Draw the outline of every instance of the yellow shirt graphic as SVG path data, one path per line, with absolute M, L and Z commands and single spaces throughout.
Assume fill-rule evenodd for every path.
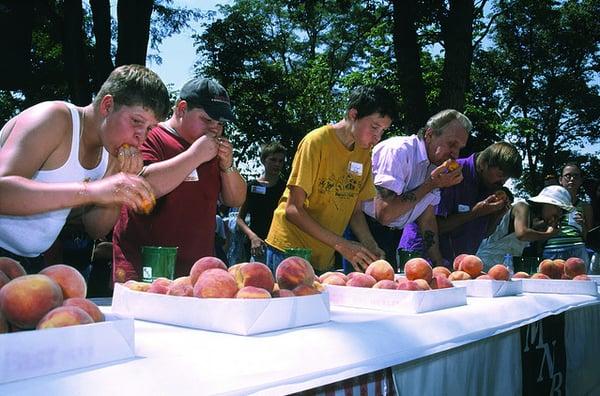
M 356 147 L 351 152 L 339 140 L 332 126 L 328 125 L 312 131 L 303 138 L 293 160 L 291 174 L 287 184 L 301 187 L 306 193 L 305 208 L 309 215 L 323 227 L 341 236 L 348 224 L 357 201 L 371 200 L 375 195 L 371 169 L 371 158 L 369 150 Z M 290 190 L 287 186 L 277 206 L 266 242 L 272 246 L 283 251 L 288 248 L 301 247 L 313 249 L 311 263 L 317 271 L 326 271 L 334 267 L 334 249 L 326 245 L 302 231 L 285 218 L 285 209 Z

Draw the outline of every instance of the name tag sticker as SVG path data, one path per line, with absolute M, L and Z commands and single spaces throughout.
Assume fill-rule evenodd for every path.
M 266 186 L 258 185 L 252 185 L 251 188 L 251 193 L 255 193 L 265 195 L 266 193 Z
M 465 213 L 470 211 L 470 207 L 468 205 L 464 205 L 460 204 L 458 206 L 458 212 L 461 213 Z
M 364 164 L 351 161 L 349 163 L 349 172 L 358 176 L 362 176 L 363 172 L 363 165 Z
M 198 181 L 199 178 L 198 177 L 197 171 L 195 168 L 185 179 L 184 181 Z

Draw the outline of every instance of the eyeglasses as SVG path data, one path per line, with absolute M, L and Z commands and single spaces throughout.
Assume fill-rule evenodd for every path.
M 565 174 L 561 176 L 566 179 L 578 179 L 582 176 L 579 174 Z

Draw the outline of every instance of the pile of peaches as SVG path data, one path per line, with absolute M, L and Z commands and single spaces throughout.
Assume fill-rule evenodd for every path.
M 538 267 L 538 272 L 530 276 L 524 272 L 517 272 L 512 278 L 550 279 L 577 280 L 591 280 L 587 275 L 587 271 L 585 263 L 581 258 L 576 257 L 572 257 L 566 260 L 559 259 L 545 259 L 541 261 Z
M 425 260 L 421 258 L 414 258 L 407 261 L 405 265 L 405 276 L 396 278 L 393 267 L 387 261 L 382 259 L 375 261 L 368 266 L 365 273 L 357 272 L 352 272 L 347 275 L 337 272 L 328 272 L 321 275 L 320 280 L 322 284 L 328 285 L 370 288 L 421 291 L 454 287 L 445 274 L 439 273 L 439 267 L 434 268 Z
M 75 268 L 62 264 L 52 265 L 42 270 L 39 274 L 27 275 L 25 269 L 18 261 L 5 257 L 0 257 L 0 334 L 25 330 L 54 328 L 99 322 L 104 321 L 104 316 L 95 303 L 85 298 L 87 291 L 87 286 L 84 278 Z
M 270 268 L 261 262 L 239 263 L 229 268 L 218 258 L 209 256 L 200 259 L 195 262 L 190 271 L 190 275 L 171 280 L 164 278 L 157 278 L 151 283 L 145 283 L 132 280 L 125 282 L 124 286 L 132 290 L 137 291 L 178 296 L 206 298 L 229 298 L 260 299 L 276 297 L 306 296 L 321 293 L 323 287 L 319 282 L 310 263 L 305 259 L 298 257 L 290 257 L 283 260 L 278 266 L 274 278 Z

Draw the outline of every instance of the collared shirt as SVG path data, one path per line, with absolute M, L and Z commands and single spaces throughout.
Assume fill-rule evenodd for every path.
M 420 186 L 430 175 L 435 166 L 429 162 L 424 141 L 416 135 L 409 136 L 397 136 L 384 140 L 374 147 L 372 157 L 372 166 L 375 185 L 388 189 L 399 195 L 405 192 L 413 190 Z M 401 229 L 407 224 L 416 220 L 425 210 L 430 205 L 436 206 L 440 199 L 439 189 L 435 189 L 423 197 L 411 210 L 395 219 L 387 226 Z M 363 211 L 368 215 L 375 218 L 374 200 L 370 200 L 363 203 Z
M 476 204 L 489 196 L 492 192 L 486 190 L 476 171 L 476 153 L 468 157 L 456 160 L 462 168 L 463 181 L 456 185 L 442 189 L 440 202 L 436 209 L 436 215 L 445 218 L 451 215 L 470 212 Z M 479 217 L 463 224 L 450 232 L 439 235 L 440 251 L 444 259 L 451 261 L 458 255 L 463 253 L 470 254 L 475 254 L 481 242 L 486 236 L 486 232 L 491 215 Z M 423 250 L 422 242 L 416 223 L 405 227 L 400 243 L 400 247 L 407 250 Z

